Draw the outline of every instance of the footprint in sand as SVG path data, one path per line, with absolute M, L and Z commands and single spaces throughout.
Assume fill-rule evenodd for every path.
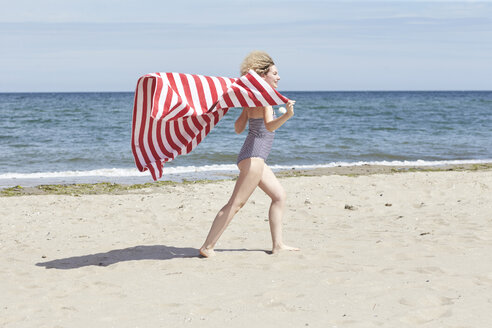
M 452 316 L 452 311 L 446 308 L 436 307 L 430 307 L 432 308 L 427 308 L 414 310 L 410 311 L 402 318 L 400 320 L 405 323 L 413 325 L 420 325 L 428 323 L 437 320 L 441 318 L 448 317 Z
M 428 274 L 432 273 L 433 274 L 443 274 L 446 272 L 441 269 L 442 268 L 436 267 L 419 267 L 412 270 L 412 271 L 420 273 Z
M 412 295 L 399 299 L 399 303 L 406 306 L 417 307 L 422 307 L 427 308 L 436 307 L 454 304 L 455 299 L 447 297 L 440 296 L 434 295 L 427 295 L 423 296 L 419 295 Z

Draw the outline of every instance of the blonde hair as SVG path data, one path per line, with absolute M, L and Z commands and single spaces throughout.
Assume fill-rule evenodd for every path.
M 275 65 L 272 59 L 266 52 L 262 51 L 253 51 L 244 59 L 240 67 L 240 72 L 241 76 L 247 74 L 250 69 L 254 70 L 257 74 L 262 75 L 267 74 L 271 66 Z

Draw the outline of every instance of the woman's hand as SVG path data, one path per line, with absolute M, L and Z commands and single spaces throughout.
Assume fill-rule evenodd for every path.
M 272 132 L 279 128 L 281 126 L 287 121 L 294 115 L 294 107 L 295 101 L 293 100 L 289 100 L 286 104 L 286 113 L 274 119 L 273 118 L 273 108 L 270 106 L 266 107 L 264 114 L 265 128 L 266 126 L 267 130 Z
M 293 116 L 294 116 L 294 107 L 295 101 L 293 100 L 289 100 L 286 105 L 286 108 L 287 112 L 283 115 L 288 115 L 289 118 Z

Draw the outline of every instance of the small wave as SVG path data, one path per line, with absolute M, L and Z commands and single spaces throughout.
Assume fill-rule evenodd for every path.
M 400 130 L 398 128 L 390 127 L 374 127 L 370 129 L 373 131 L 396 131 Z
M 0 174 L 0 179 L 29 179 L 52 178 L 81 177 L 141 177 L 150 176 L 149 172 L 140 172 L 135 168 L 107 168 L 101 169 L 82 171 L 66 171 L 46 172 L 24 173 L 8 173 Z M 202 172 L 219 171 L 232 171 L 237 170 L 236 165 L 231 164 L 229 165 L 215 165 L 195 166 L 173 167 L 164 167 L 165 174 L 177 174 Z
M 273 170 L 296 169 L 311 169 L 324 168 L 337 167 L 341 166 L 343 167 L 360 166 L 367 165 L 390 166 L 435 166 L 452 165 L 475 164 L 479 164 L 492 163 L 492 159 L 487 159 L 483 160 L 453 160 L 431 161 L 420 160 L 410 161 L 370 161 L 348 162 L 334 162 L 325 164 L 313 165 L 276 165 L 270 166 Z
M 430 161 L 421 160 L 409 161 L 369 161 L 347 162 L 334 162 L 323 164 L 312 164 L 300 165 L 296 164 L 288 165 L 269 165 L 274 170 L 307 169 L 327 168 L 343 166 L 344 167 L 370 165 L 393 166 L 437 166 L 448 165 L 477 164 L 492 163 L 492 159 L 476 160 L 452 160 Z M 25 173 L 8 173 L 0 174 L 0 179 L 35 179 L 58 178 L 83 177 L 146 177 L 150 176 L 149 172 L 140 172 L 135 168 L 107 168 L 101 169 L 82 171 L 67 171 L 47 172 Z M 188 166 L 168 167 L 164 166 L 164 175 L 195 173 L 220 172 L 238 172 L 236 164 L 222 164 L 220 165 Z

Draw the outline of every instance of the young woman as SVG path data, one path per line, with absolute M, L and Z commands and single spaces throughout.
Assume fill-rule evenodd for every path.
M 275 131 L 294 115 L 294 107 L 295 101 L 290 100 L 286 105 L 287 112 L 276 119 L 272 106 L 244 108 L 235 123 L 235 131 L 239 134 L 244 131 L 247 123 L 249 122 L 249 133 L 238 156 L 237 165 L 240 171 L 234 190 L 228 202 L 218 213 L 214 221 L 204 244 L 200 249 L 200 254 L 205 257 L 210 257 L 214 255 L 214 246 L 234 216 L 246 202 L 255 189 L 259 186 L 272 200 L 269 212 L 269 221 L 273 245 L 271 253 L 276 253 L 282 250 L 299 250 L 284 244 L 282 238 L 282 219 L 285 207 L 286 193 L 270 168 L 265 162 L 269 154 L 273 142 Z M 245 58 L 241 66 L 241 75 L 245 74 L 251 69 L 261 76 L 271 87 L 276 88 L 280 79 L 277 68 L 271 58 L 266 52 L 254 51 Z

